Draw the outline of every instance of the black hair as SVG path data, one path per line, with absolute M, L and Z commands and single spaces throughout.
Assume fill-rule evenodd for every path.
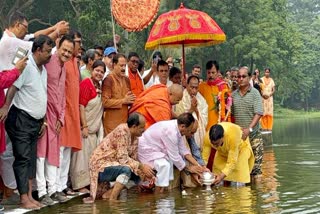
M 59 42 L 59 47 L 61 47 L 61 46 L 64 41 L 68 41 L 74 44 L 72 45 L 75 45 L 75 43 L 73 39 L 70 35 L 66 35 L 62 36 L 62 37 Z
M 268 67 L 267 66 L 264 70 L 264 71 L 269 70 L 270 74 L 271 73 L 271 69 Z
M 159 66 L 168 66 L 169 67 L 167 62 L 163 60 L 159 60 L 161 61 L 158 61 L 157 66 L 157 70 L 159 70 Z
M 93 63 L 92 68 L 93 69 L 95 69 L 97 67 L 102 66 L 105 73 L 106 71 L 106 67 L 105 63 L 101 60 L 97 60 Z
M 169 71 L 169 79 L 170 79 L 174 76 L 179 73 L 182 73 L 180 69 L 176 67 L 171 67 Z
M 95 49 L 90 49 L 85 52 L 87 53 L 85 53 L 83 58 L 82 58 L 85 64 L 88 64 L 89 60 L 89 59 L 94 60 L 95 58 L 95 54 L 97 54 L 97 50 L 96 52 Z
M 113 57 L 112 62 L 114 63 L 112 64 L 117 64 L 119 60 L 119 58 L 125 58 L 126 60 L 126 56 L 124 54 L 118 53 Z
M 188 127 L 195 122 L 195 120 L 191 113 L 184 113 L 180 115 L 179 115 L 177 119 L 178 125 L 186 125 L 184 126 Z
M 222 126 L 218 124 L 213 125 L 210 129 L 209 134 L 210 141 L 215 141 L 220 139 L 223 138 L 224 134 L 224 130 Z
M 45 35 L 40 35 L 36 38 L 35 39 L 33 43 L 32 49 L 32 53 L 35 53 L 36 52 L 38 48 L 42 49 L 45 43 L 46 44 L 49 46 L 53 47 L 54 45 L 54 41 L 49 37 Z
M 129 61 L 131 57 L 135 57 L 140 58 L 138 54 L 135 52 L 130 52 L 128 55 L 128 59 Z
M 128 127 L 130 128 L 135 125 L 135 126 L 139 126 L 140 124 L 140 117 L 142 116 L 141 114 L 137 112 L 135 112 L 131 113 L 128 117 L 127 122 Z
M 198 76 L 194 75 L 190 75 L 187 80 L 187 83 L 188 85 L 192 78 L 193 79 L 197 79 L 199 83 L 200 81 L 200 80 Z
M 206 70 L 208 70 L 212 69 L 212 68 L 214 65 L 217 71 L 219 70 L 219 65 L 217 61 L 215 60 L 211 60 L 207 62 L 206 65 Z
M 104 51 L 104 48 L 102 46 L 98 45 L 94 45 L 94 49 L 98 49 Z
M 26 16 L 22 13 L 20 11 L 16 11 L 10 15 L 9 18 L 8 23 L 9 27 L 15 27 L 13 26 L 17 23 L 21 23 L 25 20 L 27 20 Z
M 108 41 L 107 42 L 104 49 L 108 48 L 109 47 L 114 47 L 114 42 L 110 40 Z
M 74 39 L 76 38 L 74 37 L 82 38 L 82 36 L 80 32 L 76 30 L 71 30 L 68 35 L 72 37 Z

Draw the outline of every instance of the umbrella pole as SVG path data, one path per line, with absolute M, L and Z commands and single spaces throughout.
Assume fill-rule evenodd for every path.
M 182 43 L 182 61 L 183 59 L 182 68 L 182 75 L 184 79 L 186 78 L 185 65 L 185 52 L 184 43 Z

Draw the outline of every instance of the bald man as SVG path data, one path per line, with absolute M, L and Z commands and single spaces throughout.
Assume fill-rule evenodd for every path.
M 176 84 L 172 84 L 169 88 L 162 84 L 158 84 L 149 88 L 143 92 L 137 97 L 130 110 L 130 113 L 134 112 L 138 112 L 142 114 L 146 120 L 146 124 L 145 128 L 147 129 L 149 127 L 153 124 L 160 121 L 166 120 L 170 120 L 172 117 L 172 105 L 179 103 L 182 98 L 183 94 L 183 86 Z

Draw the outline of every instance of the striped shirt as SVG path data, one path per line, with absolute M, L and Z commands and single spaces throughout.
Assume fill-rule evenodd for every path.
M 243 128 L 249 128 L 249 126 L 253 119 L 256 114 L 263 115 L 262 99 L 260 94 L 259 91 L 252 87 L 250 87 L 246 93 L 245 95 L 241 96 L 239 90 L 240 89 L 235 90 L 232 94 L 233 100 L 232 111 L 235 118 L 235 124 L 236 124 Z M 253 133 L 251 134 L 255 134 L 259 129 L 259 124 L 258 122 L 254 128 L 253 126 Z

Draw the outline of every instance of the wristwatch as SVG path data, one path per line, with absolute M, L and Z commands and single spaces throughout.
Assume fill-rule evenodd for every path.
M 252 133 L 253 131 L 253 130 L 250 126 L 249 128 L 249 132 Z

